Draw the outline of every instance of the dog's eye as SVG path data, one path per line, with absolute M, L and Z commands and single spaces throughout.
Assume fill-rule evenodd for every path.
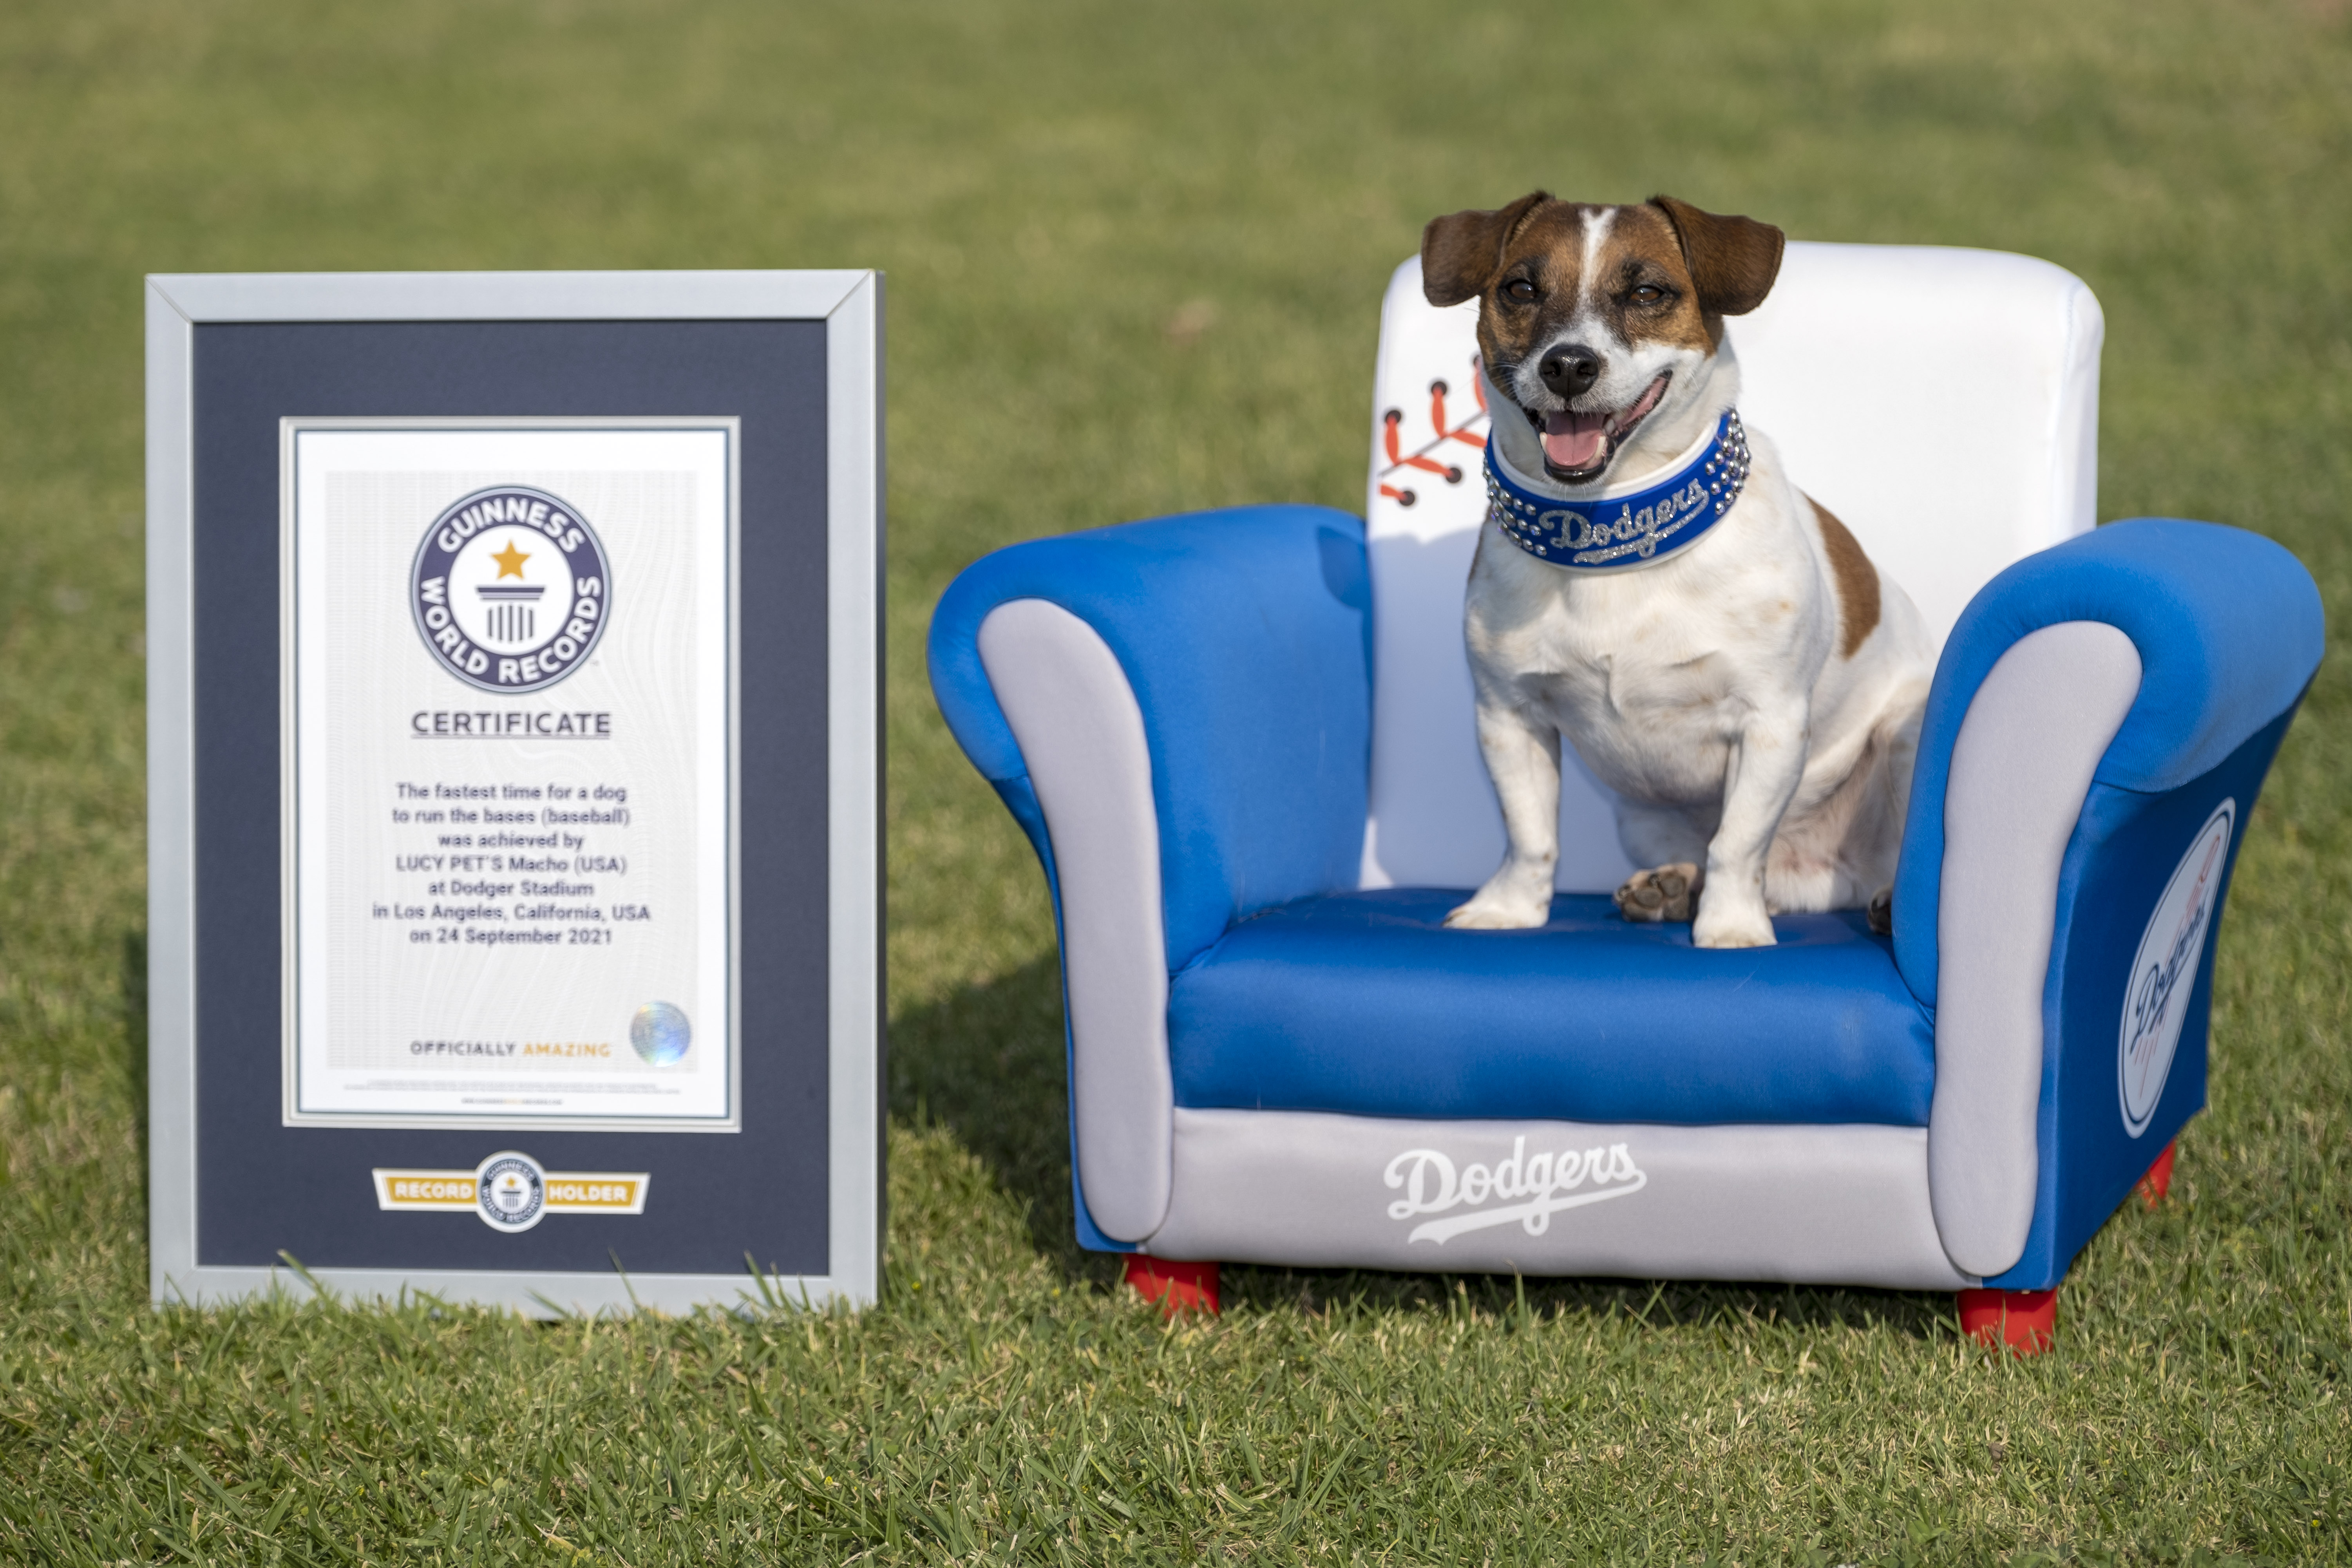
M 1530 280 L 1523 278 L 1512 279 L 1505 285 L 1504 291 L 1507 297 L 1516 302 L 1526 303 L 1534 301 L 1538 296 L 1538 290 Z
M 1666 292 L 1656 285 L 1644 283 L 1633 289 L 1630 297 L 1633 302 L 1645 305 L 1658 303 L 1667 298 Z

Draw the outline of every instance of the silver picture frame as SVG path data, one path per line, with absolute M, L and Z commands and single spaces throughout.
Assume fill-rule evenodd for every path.
M 779 1300 L 799 1305 L 871 1302 L 880 1289 L 884 1217 L 882 731 L 883 542 L 883 277 L 874 270 L 150 275 L 146 281 L 150 1281 L 154 1301 L 212 1305 L 320 1287 L 354 1300 L 392 1299 L 404 1291 L 541 1315 L 654 1309 L 675 1312 Z M 205 323 L 716 321 L 821 321 L 826 347 L 827 860 L 827 1266 L 822 1273 L 619 1273 L 201 1265 L 198 1260 L 196 854 L 195 333 Z

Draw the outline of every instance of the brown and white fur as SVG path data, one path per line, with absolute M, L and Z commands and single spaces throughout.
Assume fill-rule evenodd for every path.
M 1770 913 L 1870 906 L 1878 925 L 1894 873 L 1934 649 L 1917 611 L 1836 519 L 1791 484 L 1772 445 L 1750 427 L 1751 469 L 1737 503 L 1697 543 L 1633 571 L 1575 573 L 1532 557 L 1487 521 L 1469 578 L 1465 617 L 1481 749 L 1502 806 L 1510 845 L 1501 867 L 1445 923 L 1472 928 L 1533 928 L 1548 920 L 1556 864 L 1561 735 L 1618 798 L 1617 833 L 1640 871 L 1617 893 L 1628 919 L 1693 919 L 1693 942 L 1704 948 L 1771 945 Z M 1533 488 L 1571 505 L 1659 471 L 1690 448 L 1738 399 L 1740 374 L 1723 322 L 1762 303 L 1778 272 L 1784 239 L 1779 228 L 1661 196 L 1641 205 L 1570 205 L 1538 191 L 1498 211 L 1461 212 L 1432 221 L 1423 237 L 1423 289 L 1438 307 L 1479 299 L 1482 368 L 1498 453 Z

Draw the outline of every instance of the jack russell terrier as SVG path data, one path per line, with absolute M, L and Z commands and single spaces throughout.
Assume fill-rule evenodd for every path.
M 1498 211 L 1464 211 L 1431 222 L 1422 245 L 1425 297 L 1440 308 L 1478 299 L 1481 373 L 1494 416 L 1486 457 L 1490 503 L 1468 582 L 1465 619 L 1481 745 L 1510 840 L 1502 867 L 1445 921 L 1454 928 L 1532 928 L 1548 921 L 1557 858 L 1561 735 L 1616 796 L 1617 834 L 1639 870 L 1615 894 L 1627 920 L 1691 921 L 1697 947 L 1771 945 L 1771 913 L 1870 906 L 1872 926 L 1884 931 L 1934 650 L 1919 614 L 1832 514 L 1794 487 L 1769 442 L 1738 420 L 1739 372 L 1723 321 L 1763 302 L 1781 264 L 1782 231 L 1742 216 L 1715 216 L 1663 195 L 1642 205 L 1572 205 L 1538 191 Z

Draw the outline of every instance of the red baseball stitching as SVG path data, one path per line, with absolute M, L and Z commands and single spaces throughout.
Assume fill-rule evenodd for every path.
M 1390 409 L 1382 415 L 1381 444 L 1390 464 L 1379 473 L 1379 493 L 1408 508 L 1419 499 L 1413 489 L 1386 481 L 1406 468 L 1438 474 L 1448 484 L 1460 484 L 1465 477 L 1463 468 L 1433 459 L 1428 455 L 1451 439 L 1483 450 L 1486 438 L 1472 428 L 1490 416 L 1478 379 L 1479 364 L 1475 355 L 1471 360 L 1473 390 L 1479 410 L 1458 425 L 1451 424 L 1444 404 L 1450 387 L 1443 378 L 1430 384 L 1430 422 L 1433 437 L 1411 453 L 1403 452 L 1401 428 L 1405 417 L 1402 409 Z

